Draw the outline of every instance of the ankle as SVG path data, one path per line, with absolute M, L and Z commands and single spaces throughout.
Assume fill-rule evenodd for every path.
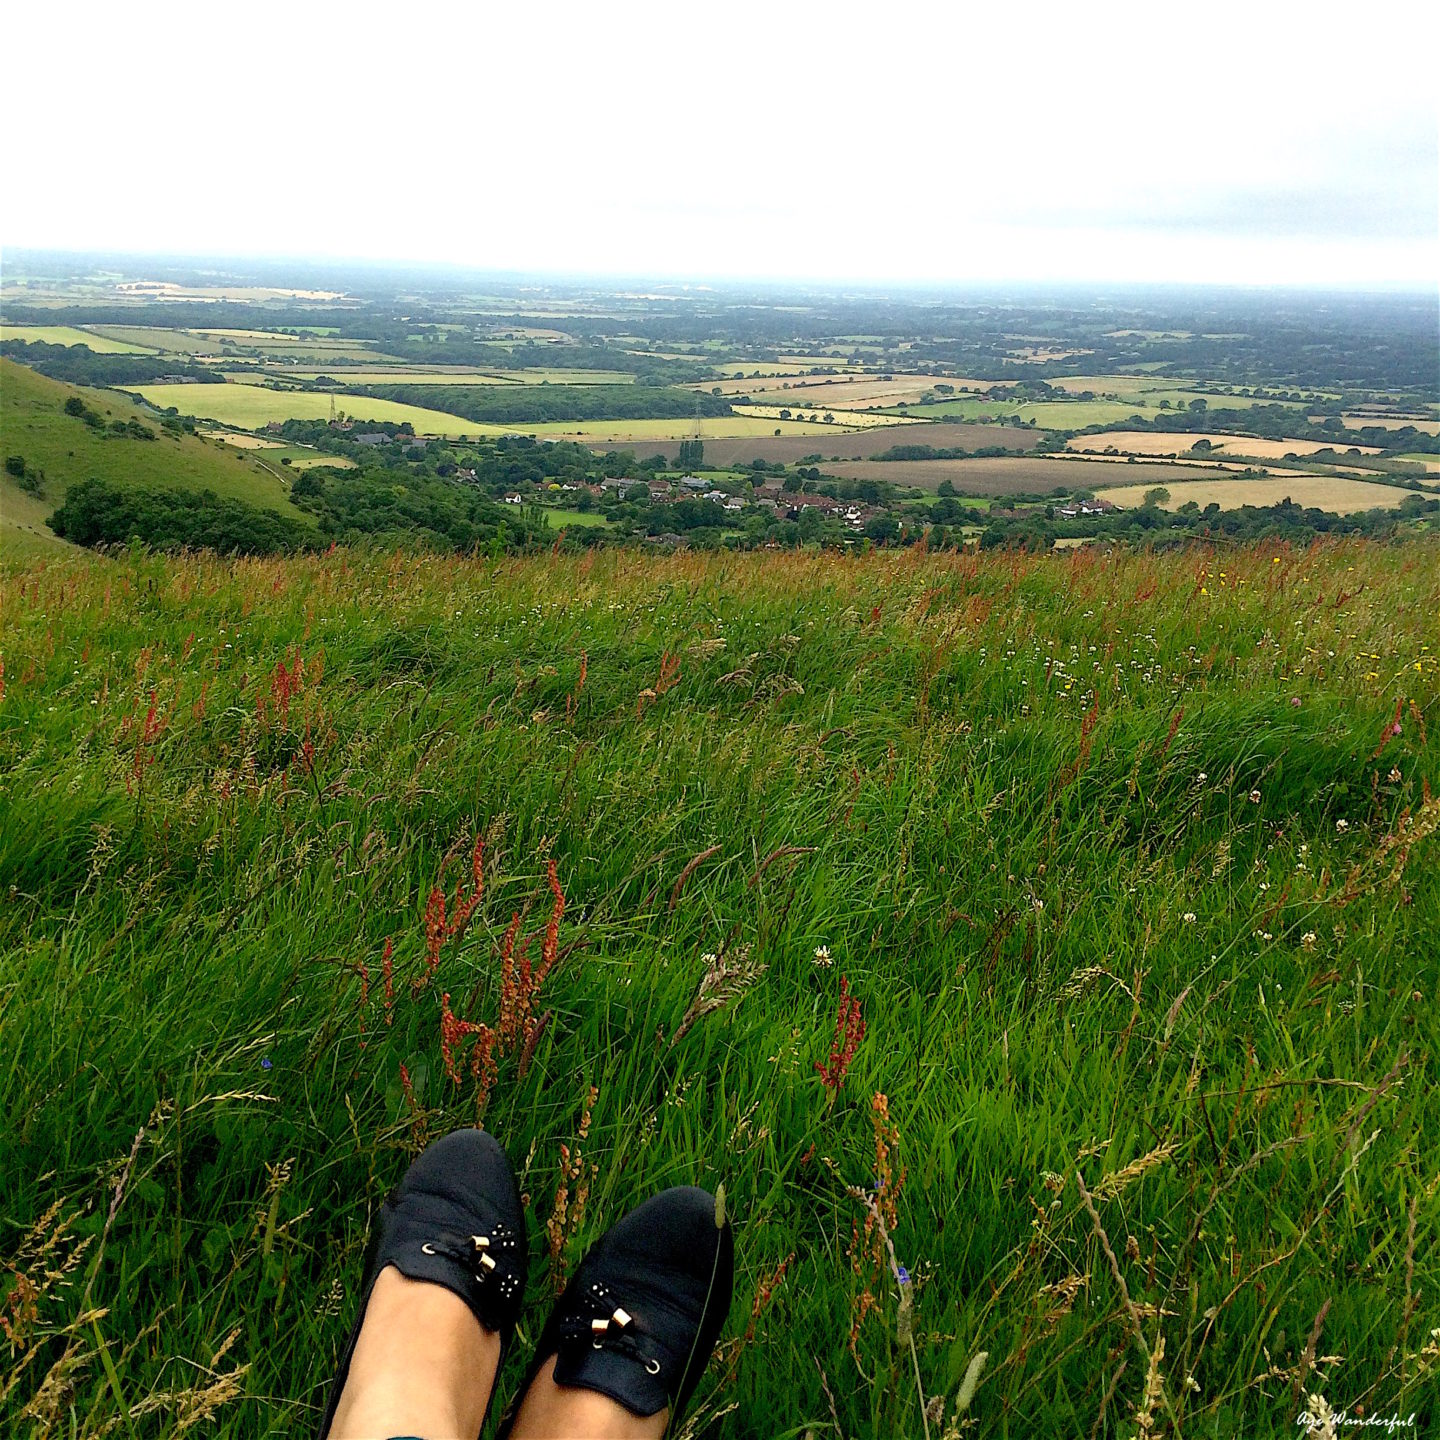
M 352 1440 L 379 1435 L 412 1434 L 428 1440 L 448 1440 L 452 1436 L 473 1440 L 483 1424 L 499 1363 L 500 1342 L 497 1334 L 484 1329 L 461 1299 L 439 1285 L 408 1279 L 389 1267 L 376 1278 L 330 1433 L 331 1440 Z
M 571 1440 L 579 1434 L 590 1440 L 662 1440 L 670 1412 L 664 1409 L 652 1416 L 637 1416 L 608 1396 L 588 1389 L 557 1385 L 554 1379 L 555 1360 L 552 1356 L 540 1369 L 522 1398 L 509 1440 Z

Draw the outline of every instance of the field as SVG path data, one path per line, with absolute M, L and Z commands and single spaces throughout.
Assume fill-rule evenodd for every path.
M 1126 420 L 1138 412 L 1135 404 L 1116 401 L 1046 401 L 1014 403 L 976 398 L 959 398 L 913 408 L 908 413 L 926 418 L 960 420 L 1002 420 L 1009 417 L 1017 417 L 1042 429 L 1079 429 L 1098 424 L 1112 424 Z
M 1432 419 L 1407 419 L 1379 418 L 1372 416 L 1348 414 L 1342 417 L 1346 424 L 1355 428 L 1376 427 L 1384 429 L 1395 429 L 1412 428 L 1418 432 L 1433 435 L 1440 434 L 1440 420 Z
M 38 342 L 55 345 L 73 345 L 84 344 L 97 354 L 130 354 L 153 353 L 153 349 L 111 338 L 97 332 L 72 326 L 2 325 L 0 329 L 0 340 L 18 340 L 31 343 Z
M 607 523 L 603 516 L 595 513 L 556 507 L 545 507 L 544 512 L 546 524 L 557 530 L 570 526 L 591 527 L 604 527 Z
M 1069 490 L 1113 483 L 1118 471 L 1109 461 L 1040 456 L 1027 456 L 943 460 L 838 462 L 827 465 L 826 472 L 843 478 L 888 480 L 896 484 L 934 489 L 947 478 L 959 492 L 996 497 L 1027 493 L 1046 493 L 1058 487 Z M 1124 476 L 1153 485 L 1159 483 L 1170 485 L 1177 474 L 1200 474 L 1199 468 L 1187 470 L 1172 463 L 1139 463 L 1124 466 Z
M 680 417 L 673 419 L 649 419 L 541 422 L 502 427 L 509 431 L 590 444 L 679 441 L 695 435 L 697 420 L 693 417 Z M 789 421 L 737 414 L 705 417 L 699 421 L 699 437 L 706 442 L 731 438 L 770 437 L 779 429 L 784 436 L 807 436 L 836 431 L 838 427 L 834 423 Z
M 1215 451 L 1222 451 L 1224 455 L 1262 459 L 1281 459 L 1288 455 L 1304 457 L 1326 448 L 1334 448 L 1321 442 L 1289 439 L 1278 440 L 1207 432 L 1183 432 L 1163 433 L 1140 431 L 1115 431 L 1094 435 L 1074 437 L 1067 442 L 1067 449 L 1099 452 L 1112 448 L 1120 453 L 1147 456 L 1183 456 L 1199 441 L 1208 441 Z M 1340 453 L 1379 454 L 1377 447 L 1355 446 L 1344 448 Z
M 0 430 L 6 455 L 21 454 L 30 467 L 45 472 L 45 515 L 61 502 L 68 484 L 93 477 L 130 488 L 175 487 L 202 488 L 299 517 L 275 476 L 261 467 L 253 457 L 194 436 L 173 437 L 159 430 L 155 417 L 118 392 L 72 387 L 55 382 L 11 361 L 0 359 Z M 100 432 L 62 410 L 67 398 L 78 396 L 106 421 L 137 419 L 158 436 L 151 441 Z M 12 491 L 5 491 L 7 509 Z
M 861 410 L 843 410 L 817 406 L 810 410 L 809 417 L 804 414 L 806 407 L 801 406 L 793 407 L 776 404 L 772 405 L 750 405 L 739 407 L 737 413 L 779 420 L 781 409 L 792 409 L 795 414 L 806 419 L 818 418 L 823 414 L 833 414 L 833 421 L 829 422 L 834 428 L 855 430 L 921 424 L 921 421 L 909 421 L 890 415 Z
M 495 561 L 354 552 L 282 562 L 77 557 L 0 570 L 0 952 L 7 1062 L 0 1077 L 1 1430 L 14 1435 L 252 1437 L 311 1433 L 353 1311 L 375 1205 L 426 1138 L 483 1119 L 521 1170 L 534 1256 L 522 1334 L 500 1383 L 512 1395 L 558 1280 L 608 1224 L 660 1185 L 723 1185 L 739 1254 L 735 1307 L 687 1433 L 709 1437 L 922 1436 L 922 1409 L 978 1375 L 963 1433 L 1019 1439 L 1159 1433 L 1208 1439 L 1291 1434 L 1304 1391 L 1433 1426 L 1440 1394 L 1440 1184 L 1439 748 L 1440 551 L 1426 539 L 1137 555 L 549 555 Z M 511 1019 L 487 1071 L 456 1021 L 497 1026 L 503 974 Z M 556 1204 L 565 1176 L 584 1176 L 586 1204 Z M 507 926 L 543 973 L 507 964 Z
M 179 355 L 210 355 L 227 348 L 236 353 L 261 358 L 268 355 L 290 360 L 324 364 L 332 359 L 340 361 L 388 360 L 376 348 L 341 337 L 331 338 L 311 334 L 289 335 L 266 331 L 195 330 L 107 324 L 93 327 L 93 332 L 128 345 Z
M 327 419 L 331 412 L 331 395 L 319 392 L 270 390 L 259 386 L 232 384 L 175 383 L 142 385 L 129 387 L 159 409 L 176 408 L 179 413 L 243 428 L 257 428 L 271 422 L 289 419 Z M 394 401 L 337 393 L 334 397 L 335 409 L 357 420 L 410 422 L 418 434 L 460 437 L 502 433 L 503 427 L 481 424 L 458 417 Z
M 922 443 L 935 448 L 963 448 L 969 450 L 992 447 L 1031 448 L 1044 437 L 1037 432 L 1009 427 L 956 424 L 934 424 L 923 427 L 899 425 L 853 432 L 837 431 L 834 425 L 809 426 L 806 434 L 794 435 L 790 426 L 780 438 L 772 435 L 780 423 L 756 438 L 705 439 L 705 457 L 708 464 L 736 467 L 756 458 L 795 464 L 816 453 L 828 460 L 869 458 L 899 445 Z M 616 443 L 596 445 L 600 449 L 633 449 L 640 459 L 658 453 L 673 461 L 678 455 L 678 441 L 637 444 Z
M 723 394 L 747 394 L 768 404 L 791 407 L 865 409 L 918 401 L 921 396 L 932 391 L 936 383 L 949 384 L 960 390 L 968 388 L 989 388 L 993 382 L 942 378 L 937 376 L 902 375 L 887 379 L 874 376 L 860 378 L 830 377 L 793 381 L 780 378 L 755 380 L 734 379 L 718 382 Z M 695 388 L 712 389 L 713 385 L 706 383 Z
M 1353 513 L 1377 508 L 1386 509 L 1400 505 L 1408 495 L 1416 493 L 1402 488 L 1344 477 L 1297 474 L 1277 474 L 1267 478 L 1177 480 L 1166 478 L 1160 481 L 1171 496 L 1161 507 L 1171 511 L 1192 500 L 1203 509 L 1213 502 L 1228 510 L 1244 505 L 1265 506 L 1276 504 L 1287 497 L 1297 504 L 1340 513 Z M 1147 485 L 1137 484 L 1096 489 L 1096 495 L 1122 507 L 1140 506 Z
M 54 499 L 36 497 L 25 492 L 7 476 L 0 476 L 0 556 L 7 560 L 35 557 L 75 548 L 52 532 L 44 522 L 55 507 Z

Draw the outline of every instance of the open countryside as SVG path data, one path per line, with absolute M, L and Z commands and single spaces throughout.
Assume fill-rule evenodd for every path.
M 1228 507 L 1233 505 L 1272 506 L 1288 498 L 1299 506 L 1346 514 L 1398 507 L 1406 498 L 1405 490 L 1342 476 L 1315 476 L 1299 474 L 1226 480 L 1165 478 L 1160 482 L 1168 493 L 1152 502 L 1168 511 L 1187 505 Z M 1128 509 L 1146 503 L 1147 485 L 1143 484 L 1097 488 L 1096 498 Z

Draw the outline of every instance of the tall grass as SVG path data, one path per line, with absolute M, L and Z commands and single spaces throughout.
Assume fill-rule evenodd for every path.
M 349 1320 L 377 1202 L 427 1137 L 479 1120 L 507 1145 L 526 1197 L 536 1260 L 522 1333 L 535 1338 L 557 1279 L 630 1205 L 668 1183 L 723 1184 L 739 1247 L 736 1308 L 688 1433 L 735 1435 L 1289 1435 L 1311 1392 L 1338 1409 L 1435 1414 L 1438 1324 L 1437 875 L 1440 549 L 1419 541 L 1142 556 L 556 556 L 491 562 L 347 553 L 285 561 L 69 560 L 4 571 L 0 732 L 0 1258 L 0 1430 L 35 1435 L 301 1434 L 315 1421 Z M 501 1383 L 512 1390 L 527 1358 L 520 1344 Z

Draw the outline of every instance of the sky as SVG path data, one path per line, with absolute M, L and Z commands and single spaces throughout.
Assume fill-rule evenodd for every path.
M 1183 283 L 1434 289 L 1440 282 L 1440 5 L 1222 0 L 1200 5 L 960 4 L 630 3 L 341 5 L 302 0 L 235 5 L 81 3 L 75 7 L 15 6 L 4 27 L 8 52 L 37 62 L 7 67 L 0 247 L 447 262 L 493 270 L 670 278 L 896 282 Z

